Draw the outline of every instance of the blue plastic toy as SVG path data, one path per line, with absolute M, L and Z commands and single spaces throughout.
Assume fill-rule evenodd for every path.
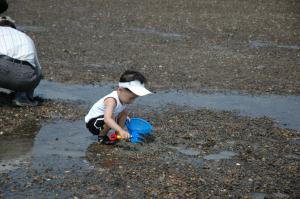
M 128 130 L 131 135 L 130 141 L 133 143 L 139 143 L 144 141 L 144 137 L 150 135 L 152 131 L 153 128 L 151 124 L 145 120 L 140 118 L 132 118 L 128 120 L 127 119 L 125 124 Z

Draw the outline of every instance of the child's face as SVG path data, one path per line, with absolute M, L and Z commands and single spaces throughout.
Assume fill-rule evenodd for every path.
M 120 88 L 118 89 L 119 97 L 120 101 L 124 104 L 132 104 L 134 101 L 138 96 L 133 93 L 132 92 L 127 90 L 128 89 Z

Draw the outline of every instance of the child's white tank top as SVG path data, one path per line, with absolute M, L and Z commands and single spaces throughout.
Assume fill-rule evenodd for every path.
M 92 107 L 88 113 L 85 117 L 85 121 L 87 124 L 89 120 L 93 118 L 100 117 L 98 116 L 104 115 L 105 109 L 104 100 L 110 97 L 115 99 L 117 103 L 117 104 L 114 110 L 113 115 L 115 118 L 128 106 L 121 104 L 121 103 L 118 96 L 117 91 L 113 91 L 113 92 L 105 96 L 96 102 Z

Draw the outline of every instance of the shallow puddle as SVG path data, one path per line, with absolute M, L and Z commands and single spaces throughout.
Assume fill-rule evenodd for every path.
M 300 45 L 296 44 L 278 44 L 274 42 L 270 41 L 254 40 L 250 40 L 247 42 L 236 41 L 234 42 L 224 41 L 220 43 L 217 44 L 209 43 L 208 46 L 213 49 L 220 50 L 226 50 L 234 48 L 244 48 L 259 49 L 268 48 L 279 49 L 294 50 L 298 50 L 300 49 Z
M 245 116 L 258 117 L 266 116 L 274 119 L 284 127 L 293 129 L 300 130 L 300 124 L 299 120 L 300 110 L 300 96 L 259 95 L 261 96 L 246 95 L 242 95 L 235 92 L 227 93 L 226 94 L 218 92 L 207 94 L 178 91 L 174 91 L 159 92 L 142 98 L 138 98 L 135 104 L 137 106 L 142 105 L 146 107 L 150 107 L 152 109 L 163 109 L 166 105 L 171 104 L 179 106 L 188 106 L 195 109 L 202 108 L 206 108 L 218 110 L 232 111 L 236 111 Z M 112 91 L 112 89 L 117 86 L 109 83 L 104 86 L 84 85 L 67 85 L 55 82 L 47 81 L 42 81 L 36 90 L 36 94 L 44 98 L 50 99 L 69 100 L 79 101 L 88 106 L 89 107 L 101 97 Z
M 266 199 L 264 198 L 268 195 L 265 193 L 254 192 L 256 193 L 252 193 L 252 197 L 255 199 Z
M 263 48 L 270 47 L 275 48 L 273 47 L 278 48 L 295 49 L 297 50 L 300 49 L 300 46 L 298 45 L 291 45 L 279 44 L 275 44 L 271 42 L 265 41 L 253 40 L 249 42 L 250 49 L 251 48 Z
M 285 198 L 289 198 L 289 195 L 283 193 L 277 192 L 279 193 L 273 193 L 269 194 L 260 192 L 256 192 L 252 193 L 252 195 L 253 199 L 258 199 L 273 198 L 279 198 L 277 199 L 281 198 L 283 199 Z
M 147 34 L 156 35 L 163 37 L 166 37 L 175 39 L 179 39 L 184 37 L 186 36 L 177 33 L 169 32 L 162 32 L 158 30 L 150 28 L 132 28 L 134 29 L 129 29 L 136 32 Z
M 19 165 L 23 163 L 26 163 L 26 158 L 27 160 L 30 156 L 31 150 L 33 146 L 33 139 L 31 138 L 20 138 L 6 137 L 2 137 L 0 141 L 0 172 L 11 170 L 18 168 L 18 164 Z
M 38 26 L 22 25 L 18 25 L 17 28 L 18 29 L 25 32 L 42 32 L 46 31 L 46 28 L 44 27 Z
M 216 154 L 212 154 L 205 156 L 204 157 L 205 160 L 218 160 L 225 159 L 229 159 L 236 155 L 237 155 L 237 154 L 231 151 L 222 151 Z
M 189 156 L 196 156 L 200 154 L 200 152 L 194 149 L 179 149 L 178 151 L 183 154 Z
M 0 172 L 4 172 L 18 168 L 23 163 L 30 164 L 31 168 L 38 170 L 49 169 L 56 171 L 62 170 L 65 171 L 77 167 L 83 169 L 87 169 L 91 168 L 87 161 L 84 159 L 86 150 L 89 145 L 97 140 L 96 137 L 91 135 L 85 128 L 84 121 L 77 121 L 73 122 L 60 120 L 52 123 L 46 124 L 42 127 L 35 138 L 17 139 L 10 137 L 0 140 L 0 164 L 1 162 Z

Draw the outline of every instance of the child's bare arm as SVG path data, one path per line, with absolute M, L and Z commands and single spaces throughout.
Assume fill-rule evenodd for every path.
M 111 98 L 106 98 L 104 102 L 105 106 L 104 119 L 105 124 L 111 128 L 117 131 L 122 137 L 126 139 L 130 138 L 130 134 L 124 130 L 123 129 L 123 128 L 116 123 L 113 117 L 113 113 L 115 106 L 116 108 L 116 103 L 115 99 Z
M 126 109 L 122 111 L 119 115 L 118 120 L 118 124 L 123 128 L 124 128 L 126 119 L 127 119 L 128 113 L 128 112 Z

